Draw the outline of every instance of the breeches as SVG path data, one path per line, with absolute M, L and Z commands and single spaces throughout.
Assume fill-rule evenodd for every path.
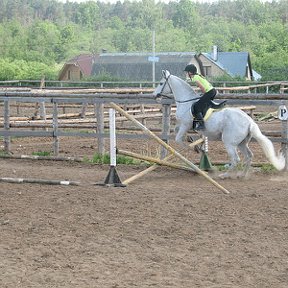
M 217 93 L 216 89 L 214 88 L 204 94 L 203 95 L 194 105 L 193 110 L 194 110 L 194 114 L 196 114 L 207 110 L 208 106 L 210 101 L 214 99 Z

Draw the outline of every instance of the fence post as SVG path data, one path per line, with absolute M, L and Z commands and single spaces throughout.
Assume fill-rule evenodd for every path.
M 282 138 L 284 141 L 281 145 L 281 150 L 285 157 L 285 166 L 284 170 L 287 171 L 288 171 L 288 131 L 288 121 L 286 120 L 282 120 Z
M 279 90 L 280 94 L 284 94 L 284 86 L 285 88 L 284 84 L 280 83 L 280 87 Z
M 103 136 L 102 136 L 104 132 L 104 104 L 102 103 L 95 103 L 94 107 L 95 111 L 96 119 L 96 128 L 97 136 L 98 148 L 98 152 L 100 155 L 104 155 L 105 151 L 105 141 Z
M 89 104 L 85 101 L 83 101 L 82 104 L 81 115 L 80 116 L 81 118 L 85 118 L 88 105 Z
M 284 106 L 284 101 L 283 101 L 281 106 L 279 106 L 278 113 L 278 117 L 281 121 L 282 126 L 282 130 L 281 137 L 283 142 L 281 144 L 281 151 L 283 154 L 285 158 L 285 166 L 284 170 L 287 171 L 288 171 L 288 111 L 285 105 Z
M 58 103 L 53 100 L 55 99 L 52 99 L 53 107 L 53 136 L 54 140 L 53 147 L 53 152 L 54 156 L 58 156 L 59 154 L 59 137 L 57 136 L 58 128 Z
M 162 133 L 161 137 L 163 141 L 167 143 L 169 142 L 170 128 L 170 121 L 171 109 L 171 105 L 169 104 L 163 104 L 162 107 L 163 111 L 162 112 Z M 161 154 L 161 159 L 165 158 L 167 155 L 167 149 L 165 149 L 162 145 L 160 156 Z
M 4 100 L 4 128 L 7 133 L 10 129 L 10 105 L 9 100 L 8 98 Z M 4 136 L 4 150 L 6 153 L 10 153 L 10 136 Z

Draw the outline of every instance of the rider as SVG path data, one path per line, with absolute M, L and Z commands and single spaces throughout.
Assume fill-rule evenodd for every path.
M 205 128 L 204 123 L 203 111 L 207 110 L 208 103 L 213 100 L 217 93 L 216 89 L 207 81 L 205 77 L 197 73 L 197 69 L 195 65 L 194 64 L 190 64 L 185 67 L 184 71 L 187 72 L 188 77 L 192 80 L 191 81 L 195 82 L 200 89 L 203 94 L 199 100 L 194 104 L 193 109 L 194 109 L 193 114 L 198 122 L 198 124 L 195 130 L 202 130 Z

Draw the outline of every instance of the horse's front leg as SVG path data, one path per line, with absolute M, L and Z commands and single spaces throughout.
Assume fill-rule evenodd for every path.
M 191 128 L 192 124 L 193 123 L 184 122 L 186 123 L 181 123 L 181 124 L 176 126 L 175 129 L 176 134 L 177 132 L 175 139 L 176 143 L 181 144 L 179 145 L 184 145 L 184 137 L 189 129 Z

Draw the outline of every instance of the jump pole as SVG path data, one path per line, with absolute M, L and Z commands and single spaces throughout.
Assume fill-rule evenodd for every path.
M 135 175 L 129 178 L 128 178 L 122 182 L 122 183 L 126 185 L 144 176 L 150 172 L 154 171 L 160 165 L 154 164 L 153 165 Z M 203 139 L 201 138 L 189 144 L 189 147 L 193 147 L 202 143 L 203 141 Z M 171 154 L 162 159 L 162 160 L 167 161 L 174 157 L 176 155 Z
M 77 186 L 81 184 L 79 182 L 63 180 L 52 180 L 42 179 L 24 178 L 20 178 L 2 177 L 4 178 L 0 178 L 0 182 L 13 183 L 19 183 L 17 184 L 26 183 L 33 183 L 51 185 L 60 185 L 69 186 L 67 185 L 73 186 Z
M 117 153 L 122 155 L 131 157 L 142 160 L 155 163 L 172 168 L 186 170 L 195 172 L 193 168 L 187 166 L 183 166 L 175 163 L 173 163 L 163 160 L 148 156 L 142 155 L 128 151 L 123 150 L 119 149 L 118 151 L 117 149 Z
M 130 115 L 120 107 L 113 102 L 110 102 L 110 106 L 111 106 L 120 113 L 130 120 L 140 128 L 146 135 L 150 136 L 156 140 L 156 141 L 170 152 L 180 159 L 189 166 L 193 168 L 196 172 L 205 178 L 223 192 L 227 194 L 231 193 L 210 177 L 204 172 L 174 149 L 146 127 L 132 116 Z

